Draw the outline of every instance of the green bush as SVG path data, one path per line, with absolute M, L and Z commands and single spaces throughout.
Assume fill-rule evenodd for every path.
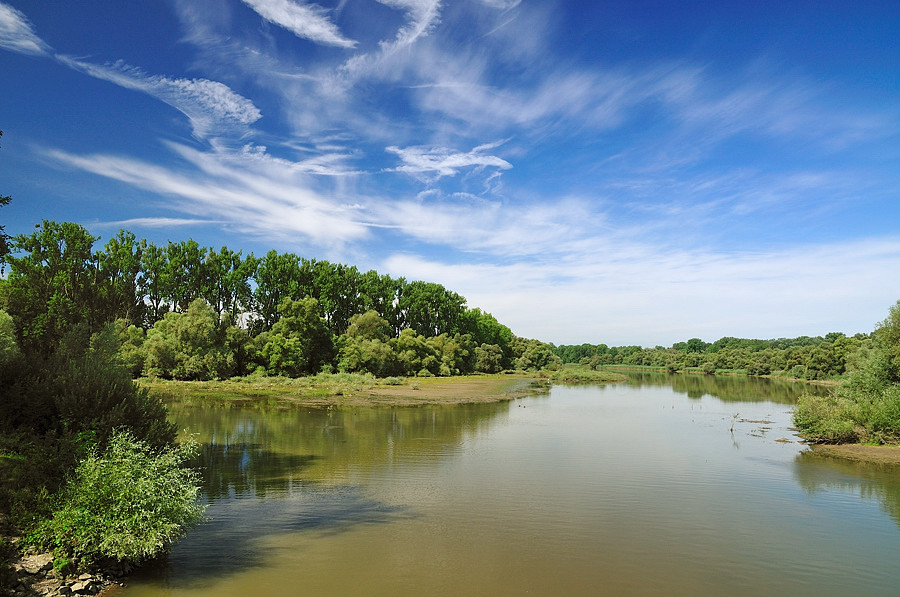
M 852 403 L 833 394 L 825 396 L 820 396 L 807 393 L 800 397 L 793 416 L 794 423 L 802 432 L 805 438 L 812 441 L 826 443 L 845 443 L 858 441 L 859 437 L 854 419 L 853 407 Z
M 147 443 L 137 440 L 129 432 L 117 432 L 112 435 L 104 452 L 87 457 L 77 466 L 74 478 L 63 491 L 59 508 L 43 529 L 44 539 L 64 557 L 77 558 L 82 565 L 108 558 L 124 561 L 139 561 L 162 553 L 189 528 L 202 520 L 204 507 L 198 504 L 199 477 L 196 472 L 183 466 L 184 462 L 196 453 L 196 444 L 191 442 L 156 453 Z
M 815 441 L 833 443 L 858 442 L 884 444 L 900 442 L 900 342 L 900 302 L 890 309 L 890 316 L 875 329 L 872 345 L 861 349 L 848 360 L 849 373 L 831 395 L 823 397 L 807 395 L 801 396 L 794 414 L 794 422 L 806 438 Z

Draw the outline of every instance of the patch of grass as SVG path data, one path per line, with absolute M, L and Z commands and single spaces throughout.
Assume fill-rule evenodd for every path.
M 551 374 L 549 378 L 551 382 L 565 384 L 619 383 L 624 381 L 628 378 L 621 373 L 605 370 L 595 370 L 585 367 L 567 367 Z
M 404 378 L 398 377 L 376 378 L 370 374 L 348 373 L 321 373 L 314 376 L 298 378 L 250 376 L 222 381 L 188 382 L 144 378 L 136 383 L 161 396 L 188 402 L 199 400 L 224 404 L 251 403 L 267 406 L 284 407 L 296 404 L 313 407 L 382 405 L 395 406 L 433 404 L 456 404 L 500 401 L 535 393 L 534 376 L 519 374 L 474 375 L 469 376 Z

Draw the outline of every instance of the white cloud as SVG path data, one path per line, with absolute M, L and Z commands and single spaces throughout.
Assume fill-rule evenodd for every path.
M 351 158 L 350 154 L 329 152 L 330 147 L 318 148 L 324 152 L 304 160 L 294 161 L 274 157 L 267 152 L 267 147 L 249 144 L 241 149 L 240 154 L 231 159 L 238 159 L 245 163 L 249 161 L 257 162 L 261 165 L 268 165 L 275 168 L 295 172 L 314 174 L 324 176 L 336 176 L 359 175 L 360 171 L 348 167 L 343 163 Z M 227 156 L 218 156 L 222 159 L 229 159 Z
M 137 160 L 109 155 L 79 155 L 57 150 L 48 150 L 44 154 L 54 161 L 124 183 L 172 199 L 171 208 L 195 216 L 227 222 L 231 227 L 266 238 L 302 238 L 320 247 L 336 247 L 365 238 L 368 234 L 368 227 L 349 216 L 356 210 L 315 192 L 292 172 L 281 172 L 281 176 L 275 177 L 272 170 L 258 171 L 253 162 L 241 163 L 233 159 L 224 159 L 210 153 L 202 153 L 183 146 L 171 145 L 189 163 L 183 172 Z
M 471 167 L 484 168 L 489 167 L 498 168 L 504 170 L 512 168 L 510 163 L 496 156 L 483 153 L 499 146 L 503 142 L 496 142 L 478 146 L 469 152 L 463 153 L 446 148 L 431 148 L 417 147 L 401 148 L 394 146 L 388 146 L 386 150 L 399 156 L 403 164 L 393 170 L 410 174 L 426 174 L 433 173 L 434 180 L 444 176 L 452 176 L 458 173 L 460 169 Z
M 723 336 L 767 338 L 819 335 L 834 331 L 849 333 L 870 332 L 900 295 L 900 281 L 884 274 L 900 269 L 900 238 L 803 246 L 765 253 L 732 253 L 701 251 L 664 251 L 647 245 L 619 242 L 598 254 L 570 254 L 568 259 L 529 260 L 500 264 L 446 264 L 417 256 L 398 254 L 387 258 L 380 268 L 391 274 L 439 282 L 465 296 L 469 303 L 490 312 L 519 335 L 565 344 L 587 343 L 666 345 L 697 336 L 711 342 Z
M 500 10 L 509 10 L 519 5 L 522 0 L 480 0 L 487 6 Z
M 195 136 L 202 138 L 227 130 L 237 129 L 242 130 L 262 117 L 260 112 L 251 101 L 241 96 L 222 83 L 205 79 L 174 79 L 158 75 L 149 75 L 141 69 L 119 61 L 110 65 L 96 65 L 65 56 L 57 56 L 58 60 L 69 67 L 99 79 L 105 80 L 125 88 L 144 92 L 168 104 L 185 114 L 191 122 Z
M 132 218 L 124 220 L 104 222 L 98 222 L 94 226 L 103 227 L 111 227 L 128 229 L 133 227 L 160 228 L 189 227 L 208 225 L 217 225 L 225 223 L 221 221 L 196 219 L 161 217 L 142 217 L 140 218 Z
M 34 33 L 32 27 L 24 13 L 4 3 L 0 3 L 0 48 L 23 54 L 38 56 L 48 55 L 51 51 L 50 47 Z
M 577 199 L 562 199 L 531 203 L 521 202 L 514 205 L 507 205 L 497 201 L 459 202 L 442 202 L 438 193 L 433 193 L 428 202 L 404 200 L 375 204 L 370 208 L 376 221 L 397 228 L 409 237 L 435 246 L 446 247 L 488 258 L 528 256 L 533 259 L 557 259 L 590 238 L 594 248 L 613 239 L 616 233 L 610 230 L 603 214 L 592 209 L 588 202 Z
M 241 0 L 266 20 L 286 29 L 292 32 L 297 36 L 317 43 L 348 48 L 355 47 L 356 42 L 343 36 L 335 24 L 326 17 L 327 10 L 319 6 L 297 3 L 290 0 Z
M 341 69 L 341 75 L 352 81 L 360 77 L 395 75 L 398 69 L 392 62 L 399 52 L 415 43 L 421 38 L 429 34 L 440 20 L 441 0 L 377 0 L 382 4 L 406 12 L 407 23 L 399 29 L 393 40 L 381 40 L 378 53 L 363 53 L 350 58 Z M 400 70 L 405 66 L 406 55 L 400 61 Z
M 380 3 L 406 12 L 408 23 L 398 31 L 395 41 L 391 45 L 386 42 L 382 42 L 383 47 L 393 50 L 412 44 L 420 37 L 427 34 L 438 21 L 440 14 L 441 0 L 378 0 Z

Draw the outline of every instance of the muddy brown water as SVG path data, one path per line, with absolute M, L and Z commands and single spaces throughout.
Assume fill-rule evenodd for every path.
M 197 434 L 204 448 L 201 460 L 209 521 L 194 529 L 163 560 L 133 576 L 122 593 L 127 597 L 157 596 L 350 595 L 805 595 L 896 594 L 900 585 L 900 470 L 811 455 L 790 429 L 791 408 L 802 387 L 763 380 L 633 374 L 627 384 L 554 388 L 546 395 L 493 404 L 391 408 L 309 409 L 170 404 L 175 422 Z

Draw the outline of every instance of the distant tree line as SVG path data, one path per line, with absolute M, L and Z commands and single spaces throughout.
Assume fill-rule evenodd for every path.
M 120 345 L 119 356 L 134 374 L 189 380 L 225 378 L 257 372 L 275 375 L 301 376 L 326 370 L 367 371 L 379 376 L 446 375 L 499 371 L 510 368 L 533 369 L 552 368 L 560 363 L 549 344 L 517 337 L 490 314 L 467 306 L 464 297 L 436 283 L 395 278 L 373 271 L 361 272 L 355 267 L 270 251 L 260 258 L 223 248 L 204 247 L 192 240 L 156 245 L 123 229 L 98 250 L 96 238 L 78 224 L 44 221 L 30 234 L 11 237 L 5 260 L 9 276 L 0 283 L 0 305 L 11 317 L 15 343 L 24 353 L 49 357 L 72 328 L 80 325 L 92 335 L 112 325 Z
M 596 368 L 603 365 L 627 365 L 657 367 L 671 371 L 698 370 L 708 373 L 719 371 L 736 371 L 755 376 L 777 374 L 806 380 L 823 380 L 843 375 L 859 350 L 869 345 L 870 337 L 866 334 L 859 334 L 849 337 L 842 333 L 834 332 L 824 336 L 766 340 L 725 337 L 711 343 L 695 338 L 673 344 L 670 348 L 659 346 L 652 348 L 633 346 L 610 347 L 605 344 L 562 345 L 554 348 L 554 352 L 565 363 L 578 363 Z

